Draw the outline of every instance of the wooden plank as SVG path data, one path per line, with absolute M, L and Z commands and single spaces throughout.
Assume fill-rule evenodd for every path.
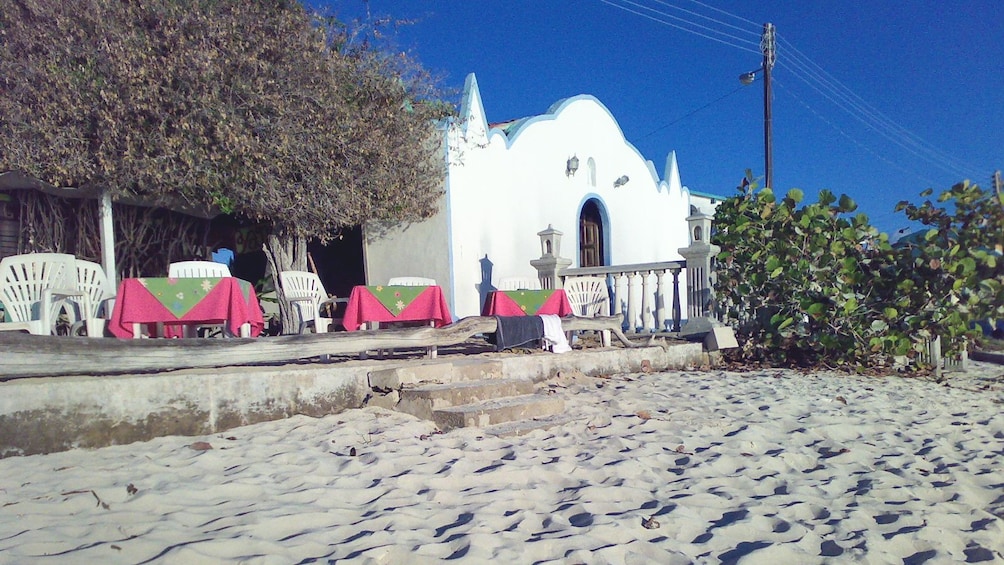
M 79 338 L 31 335 L 18 332 L 0 332 L 0 378 L 6 379 L 19 377 L 137 373 L 181 369 L 281 363 L 328 355 L 358 354 L 367 351 L 457 345 L 476 335 L 496 332 L 497 324 L 495 317 L 469 317 L 442 328 L 423 327 L 252 338 L 203 339 L 147 339 L 125 340 L 110 338 Z M 611 330 L 626 347 L 636 347 L 621 332 L 621 316 L 591 318 L 567 317 L 562 319 L 563 330 Z

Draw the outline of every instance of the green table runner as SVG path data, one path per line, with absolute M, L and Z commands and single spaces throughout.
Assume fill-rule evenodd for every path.
M 222 278 L 143 278 L 139 281 L 150 293 L 154 297 L 177 318 L 181 319 L 213 290 L 220 282 Z M 239 280 L 238 282 L 245 297 L 249 296 L 250 282 Z
M 429 287 L 425 286 L 392 286 L 378 285 L 376 286 L 367 286 L 368 291 L 392 314 L 397 316 L 423 292 Z
M 535 315 L 541 307 L 551 296 L 554 292 L 553 288 L 546 290 L 523 290 L 503 291 L 505 295 L 515 302 L 526 315 Z

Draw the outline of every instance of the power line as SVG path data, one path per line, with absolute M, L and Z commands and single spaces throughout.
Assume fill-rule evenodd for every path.
M 794 76 L 839 108 L 852 116 L 872 131 L 911 154 L 928 162 L 949 173 L 967 176 L 980 168 L 949 156 L 879 111 L 799 50 L 784 38 L 780 38 L 787 52 L 779 63 Z M 662 9 L 631 0 L 599 0 L 606 4 L 668 26 L 745 51 L 760 54 L 759 44 L 733 35 L 732 29 L 744 33 L 757 33 L 743 27 L 679 6 L 667 0 L 650 0 L 661 6 L 684 14 L 683 16 L 671 14 Z M 697 0 L 687 0 L 697 6 L 746 24 L 759 25 L 752 21 Z M 837 127 L 813 109 L 814 114 L 832 127 Z M 893 163 L 872 150 L 868 151 L 888 164 Z M 710 22 L 711 26 L 700 23 L 696 19 Z M 859 141 L 853 140 L 856 145 L 864 147 Z M 673 122 L 659 129 L 663 129 L 677 122 Z M 837 128 L 844 135 L 851 139 L 844 131 Z M 805 102 L 798 100 L 802 104 L 808 107 Z
M 889 140 L 918 157 L 933 159 L 944 171 L 955 174 L 979 168 L 958 160 L 938 150 L 875 108 L 802 53 L 788 41 L 781 39 L 792 52 L 784 59 L 787 64 L 783 65 L 793 71 L 793 75 L 818 91 L 853 117 Z M 824 94 L 820 89 L 828 90 L 839 102 Z M 947 168 L 940 163 L 948 164 L 952 168 Z
M 919 180 L 930 185 L 935 184 L 931 179 L 921 176 L 914 171 L 902 166 L 873 150 L 846 132 L 837 125 L 818 112 L 790 90 L 785 87 L 775 78 L 776 84 L 782 87 L 785 93 L 789 95 L 819 119 L 828 125 L 852 143 L 875 157 L 889 165 L 915 177 Z
M 737 31 L 750 34 L 754 36 L 759 40 L 759 32 L 746 27 L 742 27 L 727 23 L 709 16 L 703 15 L 691 10 L 672 5 L 664 0 L 653 0 L 656 2 L 669 8 L 677 10 L 711 22 L 717 24 L 733 29 Z M 758 27 L 759 25 L 752 22 L 749 22 Z M 695 3 L 701 4 L 699 1 Z
M 734 36 L 726 32 L 715 30 L 684 18 L 672 15 L 630 0 L 619 0 L 629 5 L 652 12 L 663 17 L 688 23 L 695 27 L 709 30 L 735 42 L 731 42 L 721 38 L 712 36 L 678 24 L 658 18 L 617 3 L 612 0 L 598 0 L 603 3 L 622 10 L 683 31 L 745 51 L 759 53 L 759 43 Z M 749 47 L 745 47 L 741 44 L 755 45 L 756 49 Z
M 739 85 L 737 88 L 702 106 L 691 111 L 677 119 L 658 128 L 646 134 L 639 137 L 638 139 L 644 139 L 656 133 L 674 125 L 695 114 L 738 92 L 743 89 L 745 85 Z
M 853 101 L 841 96 L 837 93 L 829 93 L 824 91 L 825 83 L 814 83 L 797 73 L 797 67 L 786 64 L 782 67 L 795 71 L 793 75 L 814 90 L 821 96 L 859 121 L 867 128 L 916 157 L 927 160 L 925 156 L 904 142 L 896 135 L 887 131 L 887 129 L 865 119 L 868 111 Z M 954 174 L 958 173 L 955 169 L 947 167 L 935 159 L 933 164 L 945 171 Z
M 697 0 L 690 0 L 691 2 L 699 5 L 703 7 L 722 14 L 744 22 L 750 24 L 754 26 L 759 27 L 761 24 L 745 18 L 736 15 L 721 9 L 709 5 L 704 3 Z

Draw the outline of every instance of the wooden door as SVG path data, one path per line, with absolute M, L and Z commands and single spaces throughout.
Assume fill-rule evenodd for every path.
M 590 200 L 583 207 L 580 218 L 579 225 L 580 232 L 579 237 L 580 267 L 591 267 L 604 265 L 603 233 L 602 220 L 599 208 L 594 200 Z

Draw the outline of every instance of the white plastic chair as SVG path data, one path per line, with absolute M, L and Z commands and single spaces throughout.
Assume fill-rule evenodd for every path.
M 610 316 L 610 300 L 606 280 L 602 277 L 570 277 L 564 280 L 563 286 L 574 315 L 584 317 Z M 601 342 L 604 347 L 610 346 L 610 330 L 601 330 Z
M 6 257 L 0 260 L 0 300 L 12 322 L 0 322 L 0 330 L 26 331 L 40 336 L 53 334 L 61 306 L 67 298 L 80 297 L 75 280 L 75 259 L 74 255 L 55 253 L 32 253 Z
M 210 261 L 182 261 L 169 264 L 168 276 L 172 278 L 197 278 L 202 277 L 217 278 L 230 277 L 232 276 L 228 266 L 224 264 Z
M 86 334 L 90 337 L 103 337 L 106 322 L 113 309 L 116 290 L 111 282 L 107 278 L 104 268 L 99 264 L 93 262 L 76 259 L 77 289 L 83 293 L 82 301 L 74 301 L 79 308 L 77 314 L 78 321 L 71 327 L 71 335 L 77 335 L 81 327 L 86 327 Z
M 391 277 L 388 282 L 388 286 L 432 286 L 437 284 L 435 279 L 420 277 Z
M 329 298 L 318 276 L 314 273 L 302 271 L 284 271 L 279 273 L 280 285 L 289 308 L 296 310 L 298 314 L 300 322 L 298 330 L 299 335 L 305 333 L 308 326 L 312 327 L 315 333 L 327 333 L 330 325 L 341 320 L 323 315 L 328 306 L 347 302 L 347 298 Z
M 232 276 L 228 266 L 224 264 L 211 261 L 182 261 L 169 264 L 168 277 L 173 278 L 223 278 Z M 210 324 L 212 325 L 184 326 L 184 337 L 194 337 L 200 334 L 209 335 L 214 330 L 220 330 L 225 336 L 227 332 L 226 324 Z M 250 328 L 242 328 L 241 332 L 243 337 L 250 337 Z M 249 336 L 243 336 L 245 332 Z
M 393 277 L 389 279 L 388 286 L 433 286 L 437 284 L 436 280 L 431 278 L 405 276 L 407 277 Z M 437 357 L 437 346 L 430 346 L 427 349 L 428 358 L 433 358 Z M 371 322 L 367 324 L 367 329 L 375 329 L 380 327 L 379 322 Z M 408 324 L 407 322 L 390 323 L 394 325 Z M 435 324 L 432 320 L 427 324 L 434 327 Z M 379 355 L 382 359 L 384 351 L 380 350 Z
M 519 290 L 541 290 L 541 285 L 539 279 L 534 279 L 522 277 L 507 277 L 499 279 L 498 290 L 506 291 Z

